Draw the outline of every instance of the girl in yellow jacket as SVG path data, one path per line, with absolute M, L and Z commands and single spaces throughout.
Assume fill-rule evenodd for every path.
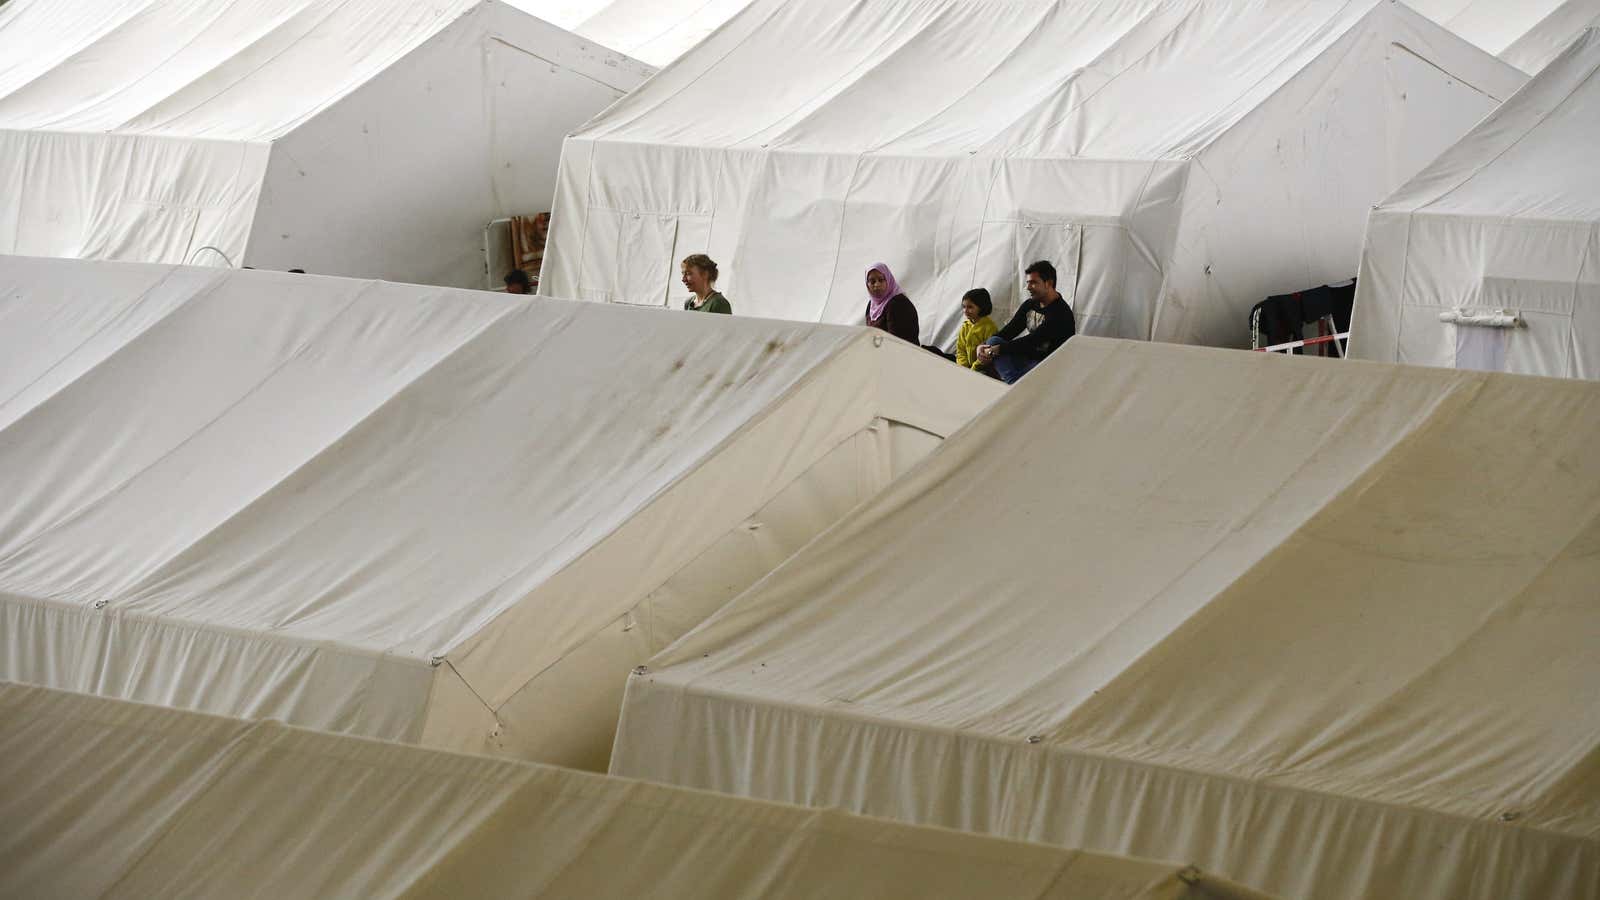
M 990 316 L 992 309 L 992 298 L 985 288 L 975 288 L 965 293 L 961 301 L 965 318 L 961 326 L 956 343 L 956 362 L 960 366 L 977 370 L 985 365 L 978 360 L 977 348 L 998 331 L 998 326 Z

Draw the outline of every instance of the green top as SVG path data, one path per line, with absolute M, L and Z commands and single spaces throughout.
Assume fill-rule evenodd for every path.
M 691 297 L 685 303 L 685 310 L 713 313 L 731 314 L 731 303 L 719 292 L 712 292 L 700 306 L 695 305 L 697 298 Z

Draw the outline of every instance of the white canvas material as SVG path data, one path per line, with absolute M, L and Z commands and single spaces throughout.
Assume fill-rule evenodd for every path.
M 483 227 L 494 218 L 549 210 L 562 137 L 646 78 L 652 69 L 493 0 L 12 0 L 0 7 L 0 253 L 282 269 L 461 286 L 483 285 Z
M 666 66 L 698 44 L 730 18 L 749 4 L 751 0 L 506 0 L 532 14 L 653 66 Z
M 1463 37 L 1526 72 L 1536 74 L 1562 51 L 1586 28 L 1600 23 L 1600 0 L 1410 0 L 1411 6 Z
M 1386 0 L 873 0 L 756 0 L 688 54 L 573 135 L 565 145 L 542 289 L 559 296 L 649 305 L 672 303 L 677 260 L 707 251 L 726 272 L 723 289 L 754 314 L 808 321 L 860 323 L 866 306 L 865 270 L 886 261 L 919 309 L 923 343 L 949 343 L 959 327 L 961 294 L 975 285 L 990 289 L 1002 319 L 1021 301 L 1022 268 L 1035 259 L 1051 259 L 1083 334 L 1246 346 L 1248 309 L 1268 295 L 1349 279 L 1358 269 L 1366 214 L 1379 202 L 1525 82 L 1526 76 L 1403 6 Z
M 1449 367 L 1492 367 L 1514 373 L 1600 379 L 1600 169 L 1596 165 L 1600 128 L 1600 31 L 1590 29 L 1519 93 L 1372 212 L 1352 328 L 1351 353 L 1362 358 Z M 1519 319 L 1518 327 L 1485 329 L 1509 316 Z
M 519 762 L 463 755 L 293 728 L 274 721 L 252 722 L 0 682 L 0 895 L 19 898 L 280 897 L 587 898 L 625 900 L 642 897 L 858 900 L 897 897 L 1002 900 L 1267 900 L 1262 896 L 1190 867 L 1085 853 L 605 777 Z
M 1455 900 L 1600 896 L 1600 656 L 1594 649 L 1600 622 L 1600 383 L 1076 338 L 909 473 L 655 659 L 629 681 L 612 773 L 1106 852 L 1192 860 L 1255 888 L 1293 897 Z
M 1004 390 L 998 383 L 876 331 L 684 312 L 651 311 L 451 289 L 255 271 L 0 257 L 0 559 L 0 677 L 116 697 L 438 746 L 605 768 L 626 674 L 892 479 Z

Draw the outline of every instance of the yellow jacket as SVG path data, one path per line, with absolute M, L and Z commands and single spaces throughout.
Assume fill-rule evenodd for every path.
M 959 331 L 955 352 L 957 364 L 967 368 L 976 368 L 980 365 L 975 350 L 998 331 L 998 327 L 991 317 L 986 315 L 976 321 L 964 320 Z

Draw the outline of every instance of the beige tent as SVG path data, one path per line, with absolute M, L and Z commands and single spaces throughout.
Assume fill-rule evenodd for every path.
M 1258 896 L 1191 868 L 1056 849 L 622 780 L 517 762 L 462 755 L 30 687 L 0 683 L 0 876 L 0 896 L 34 898 L 264 897 L 683 898 L 1015 898 L 1025 900 L 1244 900 Z
M 1600 704 L 1600 383 L 1077 338 L 910 473 L 656 659 L 629 683 L 612 772 L 1114 853 L 1186 859 L 1282 896 L 1427 900 L 1600 897 Z
M 627 672 L 739 592 L 938 443 L 1002 390 L 992 381 L 878 332 L 666 311 L 646 311 L 452 289 L 264 272 L 0 257 L 0 678 L 389 739 L 604 768 Z

